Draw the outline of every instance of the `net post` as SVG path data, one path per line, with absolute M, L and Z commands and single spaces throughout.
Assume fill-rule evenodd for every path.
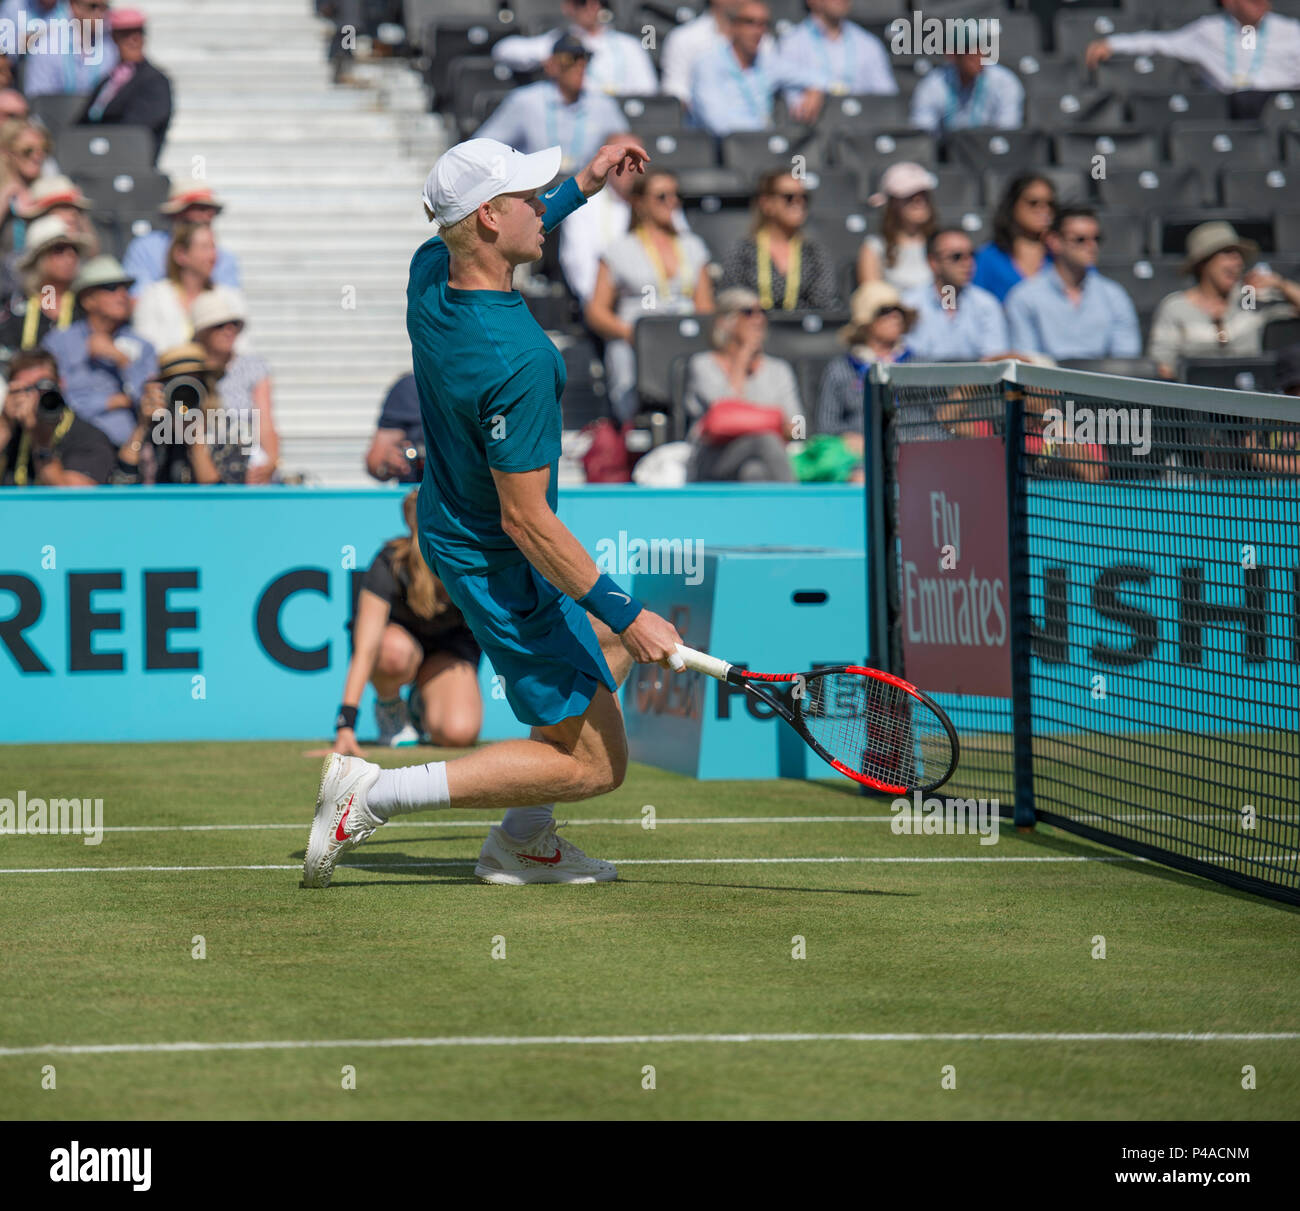
M 1014 824 L 1018 829 L 1031 829 L 1035 823 L 1032 748 L 1032 712 L 1030 659 L 1032 642 L 1029 583 L 1026 485 L 1022 465 L 1021 450 L 1025 428 L 1023 388 L 1009 377 L 1004 380 L 1005 420 L 1004 445 L 1006 454 L 1011 673 L 1012 689 Z
M 886 671 L 899 673 L 892 665 L 889 638 L 887 549 L 885 539 L 885 523 L 887 503 L 884 451 L 885 396 L 889 389 L 887 371 L 877 363 L 872 365 L 867 378 L 864 414 L 864 467 L 867 481 L 865 495 L 866 522 L 865 537 L 867 605 L 869 613 L 867 665 Z

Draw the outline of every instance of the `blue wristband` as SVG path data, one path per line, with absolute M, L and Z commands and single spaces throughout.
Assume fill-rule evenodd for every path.
M 602 573 L 588 593 L 578 600 L 578 604 L 596 617 L 616 633 L 620 633 L 632 623 L 644 607 L 638 600 L 623 592 L 610 576 Z

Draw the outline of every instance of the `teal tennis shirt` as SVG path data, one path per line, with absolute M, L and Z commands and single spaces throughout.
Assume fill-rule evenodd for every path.
M 492 468 L 517 473 L 550 465 L 548 503 L 555 510 L 562 426 L 561 399 L 567 378 L 562 358 L 516 291 L 462 290 L 449 287 L 449 250 L 438 236 L 421 245 L 412 259 L 407 294 L 407 324 L 426 446 L 426 463 L 416 508 L 423 546 L 436 558 L 437 571 L 482 574 L 523 562 L 525 558 L 503 530 Z M 575 180 L 569 179 L 544 197 L 543 225 L 547 233 L 586 201 Z

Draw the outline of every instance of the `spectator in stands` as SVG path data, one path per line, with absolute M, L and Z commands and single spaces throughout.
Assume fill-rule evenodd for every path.
M 996 356 L 1011 348 L 1002 308 L 994 296 L 972 283 L 974 272 L 974 251 L 970 236 L 959 228 L 945 228 L 935 231 L 927 242 L 928 262 L 934 280 L 902 294 L 904 302 L 915 310 L 918 317 L 906 340 L 913 359 L 924 362 L 976 361 Z
M 145 17 L 138 9 L 129 8 L 112 11 L 109 24 L 120 61 L 95 89 L 78 121 L 82 124 L 116 124 L 145 127 L 153 132 L 155 142 L 153 159 L 156 163 L 172 117 L 172 94 L 169 77 L 145 58 Z
M 784 170 L 772 170 L 760 177 L 752 233 L 732 247 L 723 257 L 721 288 L 740 287 L 756 292 L 765 310 L 833 310 L 840 306 L 834 263 L 822 243 L 803 234 L 808 218 L 811 200 L 806 181 Z
M 587 162 L 611 135 L 625 128 L 626 120 L 618 104 L 604 93 L 584 91 L 584 81 L 589 55 L 585 45 L 566 33 L 555 41 L 553 51 L 544 66 L 549 79 L 513 90 L 476 133 L 475 137 L 498 140 L 527 155 L 559 144 L 563 152 L 561 173 L 568 175 Z
M 1246 427 L 1244 435 L 1246 448 L 1250 451 L 1249 462 L 1253 469 L 1273 474 L 1300 476 L 1300 422 L 1274 422 L 1269 431 L 1253 426 Z M 1300 344 L 1287 347 L 1279 352 L 1275 366 L 1275 389 L 1278 393 L 1300 398 Z
M 0 248 L 9 251 L 22 246 L 25 222 L 19 213 L 30 206 L 32 189 L 41 175 L 52 146 L 49 134 L 44 128 L 28 120 L 14 119 L 0 127 Z
M 408 492 L 402 503 L 408 533 L 385 544 L 364 575 L 351 624 L 353 649 L 336 726 L 335 752 L 364 758 L 355 735 L 358 709 L 368 682 L 376 691 L 375 710 L 379 743 L 390 748 L 417 743 L 420 737 L 401 694 L 404 687 L 413 683 L 420 699 L 422 720 L 432 743 L 442 747 L 466 747 L 475 743 L 481 726 L 482 706 L 477 674 L 481 651 L 457 609 L 420 554 L 416 511 L 417 491 Z
M 30 110 L 27 100 L 19 90 L 7 87 L 0 90 L 0 124 L 13 119 L 27 119 L 30 115 Z
M 1300 89 L 1300 21 L 1272 12 L 1271 0 L 1222 0 L 1223 12 L 1209 13 L 1176 30 L 1146 31 L 1111 35 L 1088 44 L 1084 62 L 1090 71 L 1117 53 L 1123 55 L 1164 55 L 1197 66 L 1210 87 L 1230 96 L 1232 118 L 1251 119 L 1258 117 L 1269 96 L 1278 91 Z
M 1035 276 L 1022 280 L 1008 293 L 1005 303 L 1011 346 L 1019 352 L 1045 354 L 1057 361 L 1112 358 L 1135 358 L 1141 355 L 1141 335 L 1136 310 L 1123 286 L 1095 271 L 1103 234 L 1096 213 L 1088 207 L 1064 207 L 1057 211 L 1045 242 L 1052 262 Z
M 198 296 L 191 310 L 195 340 L 204 350 L 208 366 L 214 378 L 214 389 L 228 418 L 235 420 L 255 435 L 255 446 L 249 453 L 243 482 L 254 485 L 271 483 L 278 465 L 280 445 L 274 419 L 270 368 L 263 357 L 238 350 L 239 338 L 247 323 L 246 305 L 240 293 L 228 287 L 217 287 Z
M 159 208 L 167 224 L 132 239 L 123 258 L 123 265 L 136 282 L 136 294 L 151 283 L 165 279 L 167 258 L 171 240 L 170 225 L 182 223 L 212 226 L 224 207 L 210 186 L 192 182 L 174 184 L 167 202 Z M 239 262 L 233 253 L 219 245 L 216 262 L 212 275 L 214 283 L 239 289 L 241 282 Z
M 136 333 L 130 324 L 132 308 L 131 279 L 113 257 L 99 256 L 84 265 L 72 289 L 85 316 L 64 329 L 48 332 L 41 345 L 56 356 L 68 403 L 78 415 L 99 427 L 118 446 L 126 443 L 136 422 L 135 412 L 146 384 L 158 367 L 154 347 Z
M 108 0 L 69 0 L 69 15 L 80 23 L 80 35 L 70 38 L 52 36 L 45 21 L 38 27 L 28 26 L 28 36 L 24 58 L 23 90 L 28 99 L 43 95 L 84 95 L 92 93 L 118 64 L 118 51 L 111 39 L 105 37 L 108 14 L 111 6 Z
M 720 137 L 737 131 L 761 131 L 771 125 L 774 97 L 778 90 L 798 90 L 803 94 L 790 115 L 796 121 L 813 121 L 825 99 L 810 76 L 792 68 L 766 38 L 770 22 L 769 8 L 759 0 L 740 0 L 731 14 L 731 22 L 727 40 L 713 45 L 696 58 L 691 72 L 690 122 Z
M 763 354 L 768 321 L 756 294 L 740 287 L 722 291 L 717 300 L 717 315 L 711 335 L 713 351 L 694 354 L 689 361 L 685 401 L 688 414 L 697 419 L 689 438 L 694 447 L 688 477 L 697 481 L 792 482 L 795 475 L 785 446 L 795 418 L 802 412 L 794 370 L 788 362 Z M 706 434 L 710 413 L 715 407 L 739 402 L 780 410 L 780 416 L 763 417 L 748 411 L 753 431 L 711 442 Z
M 1165 296 L 1156 310 L 1149 335 L 1148 355 L 1166 379 L 1176 377 L 1179 359 L 1199 357 L 1236 357 L 1260 355 L 1262 330 L 1273 319 L 1294 315 L 1300 306 L 1300 285 L 1270 272 L 1244 272 L 1260 251 L 1253 241 L 1241 239 L 1230 223 L 1212 220 L 1196 227 L 1188 234 L 1183 270 L 1196 278 L 1191 288 Z M 1246 288 L 1257 294 L 1246 306 Z
M 868 199 L 872 206 L 883 209 L 880 234 L 867 235 L 860 250 L 857 267 L 858 284 L 884 279 L 901 292 L 930 284 L 932 275 L 927 255 L 927 241 L 939 224 L 931 193 L 938 183 L 937 178 L 920 164 L 905 161 L 890 166 L 882 176 L 879 190 Z
M 166 278 L 145 287 L 136 300 L 134 323 L 136 330 L 157 349 L 168 349 L 192 340 L 194 332 L 191 316 L 192 305 L 202 293 L 213 288 L 213 273 L 217 252 L 211 227 L 203 224 L 179 223 L 174 226 L 168 255 Z
M 56 384 L 59 376 L 56 360 L 45 350 L 31 350 L 17 354 L 9 365 L 7 390 L 0 413 L 0 485 L 27 486 L 82 487 L 107 483 L 115 465 L 114 444 L 99 430 L 65 407 L 57 416 L 46 414 L 38 407 L 44 386 Z
M 57 174 L 38 178 L 29 192 L 27 205 L 17 213 L 28 225 L 42 217 L 49 215 L 63 219 L 68 225 L 85 236 L 89 244 L 98 246 L 98 239 L 90 215 L 93 205 L 79 187 L 66 176 Z
M 977 251 L 974 283 L 1004 301 L 1011 288 L 1021 280 L 1038 272 L 1049 258 L 1045 237 L 1053 222 L 1056 206 L 1055 189 L 1050 181 L 1032 172 L 1014 178 L 1006 189 L 993 218 L 991 240 Z
M 710 0 L 707 11 L 670 31 L 664 40 L 661 52 L 662 90 L 679 98 L 685 106 L 690 106 L 695 62 L 703 55 L 719 45 L 725 45 L 729 37 L 730 25 L 729 9 L 734 8 L 735 0 Z M 771 35 L 764 37 L 764 47 L 770 53 L 776 49 Z
M 422 477 L 424 440 L 418 392 L 414 375 L 409 372 L 396 380 L 389 389 L 382 406 L 377 428 L 365 460 L 368 473 L 381 482 L 392 480 L 407 483 L 418 483 Z
M 886 48 L 879 38 L 847 19 L 852 0 L 807 0 L 809 16 L 786 33 L 779 43 L 780 58 L 796 71 L 814 81 L 817 93 L 831 95 L 896 94 L 898 90 Z M 803 93 L 799 92 L 790 112 L 803 112 L 805 121 L 814 121 L 817 116 L 804 101 Z
M 74 303 L 73 285 L 80 273 L 82 257 L 89 247 L 86 238 L 60 217 L 47 216 L 33 223 L 29 230 L 27 243 L 17 262 L 18 269 L 24 275 L 22 292 L 11 298 L 0 315 L 0 357 L 6 361 L 18 352 L 35 349 L 52 328 L 67 329 L 73 321 Z
M 608 176 L 606 187 L 587 200 L 586 204 L 569 216 L 561 226 L 559 259 L 564 278 L 574 296 L 585 307 L 595 288 L 601 259 L 609 247 L 628 232 L 632 221 L 631 194 L 633 184 L 643 178 L 637 174 L 613 172 Z M 632 136 L 621 133 L 611 137 L 615 140 Z
M 1023 125 L 1024 89 L 1014 72 L 999 64 L 983 64 L 979 51 L 947 55 L 948 65 L 928 72 L 916 87 L 912 97 L 910 112 L 911 125 L 936 133 L 971 128 L 1019 129 Z
M 678 231 L 675 220 L 680 203 L 675 175 L 650 169 L 634 178 L 631 191 L 632 220 L 628 232 L 609 246 L 601 261 L 594 290 L 584 312 L 588 326 L 605 341 L 606 378 L 611 407 L 618 421 L 628 421 L 637 412 L 636 367 L 633 345 L 635 325 L 641 317 L 713 312 L 713 287 L 707 270 L 711 253 L 697 235 Z
M 637 37 L 612 28 L 601 19 L 603 0 L 564 0 L 563 10 L 568 26 L 536 37 L 511 36 L 501 40 L 492 49 L 492 58 L 516 71 L 534 71 L 545 62 L 558 38 L 565 33 L 583 45 L 590 57 L 583 83 L 586 89 L 613 95 L 649 95 L 659 92 L 659 82 L 652 59 Z

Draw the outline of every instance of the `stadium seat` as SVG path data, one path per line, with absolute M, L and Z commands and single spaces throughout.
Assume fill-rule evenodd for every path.
M 718 164 L 715 139 L 709 132 L 701 130 L 677 129 L 652 133 L 647 131 L 638 132 L 656 166 L 677 172 L 687 169 L 713 168 Z
M 60 94 L 45 94 L 30 99 L 30 111 L 33 117 L 37 119 L 44 125 L 56 142 L 64 128 L 72 125 L 86 107 L 89 95 L 79 94 L 66 95 Z
M 746 174 L 737 170 L 710 166 L 677 170 L 679 195 L 685 204 L 699 204 L 705 209 L 714 209 L 730 201 L 745 205 L 752 199 L 752 191 Z
M 1187 211 L 1167 210 L 1154 217 L 1151 246 L 1156 255 L 1180 255 L 1184 252 L 1187 234 L 1195 227 L 1210 221 L 1225 221 L 1231 223 L 1241 237 L 1255 241 L 1264 253 L 1272 252 L 1276 246 L 1271 216 L 1226 209 L 1203 208 Z
M 1125 257 L 1137 260 L 1145 256 L 1148 238 L 1148 222 L 1145 216 L 1131 212 L 1103 211 L 1098 214 L 1103 236 L 1103 247 L 1107 256 L 1114 259 Z
M 991 169 L 1002 171 L 1036 167 L 1049 162 L 1051 145 L 1049 137 L 1041 131 L 1032 129 L 1014 130 L 1002 130 L 994 128 L 973 128 L 948 133 L 941 142 L 946 163 L 961 165 L 975 172 Z
M 1277 351 L 1300 343 L 1300 318 L 1280 318 L 1269 322 L 1265 325 L 1262 335 L 1262 348 L 1267 352 Z
M 977 210 L 970 210 L 954 215 L 952 225 L 959 227 L 967 234 L 977 249 L 989 240 L 992 234 L 989 215 Z
M 847 169 L 823 169 L 808 174 L 806 181 L 808 187 L 814 191 L 813 204 L 816 211 L 846 212 L 859 206 L 860 179 L 857 173 Z
M 566 23 L 563 9 L 562 0 L 506 0 L 506 8 L 513 16 L 513 28 L 510 32 L 528 35 L 539 35 L 561 27 Z
M 1126 289 L 1139 312 L 1152 312 L 1165 296 L 1190 284 L 1189 279 L 1181 273 L 1179 258 L 1146 258 L 1135 261 L 1127 257 L 1114 259 L 1102 258 L 1096 267 L 1102 275 L 1113 279 Z
M 1206 14 L 1215 11 L 1218 6 L 1216 0 L 1142 0 L 1141 4 L 1137 6 L 1142 16 L 1148 23 L 1144 28 L 1176 29 Z
M 1280 133 L 1282 157 L 1285 162 L 1294 165 L 1300 165 L 1300 126 L 1284 128 Z
M 56 152 L 61 170 L 69 176 L 110 176 L 120 173 L 146 173 L 153 170 L 155 141 L 153 132 L 146 127 L 118 125 L 65 128 L 59 139 Z
M 823 138 L 817 131 L 796 127 L 765 131 L 732 133 L 721 140 L 722 165 L 748 173 L 751 181 L 756 181 L 766 171 L 778 169 L 789 169 L 801 157 L 803 170 L 816 172 L 823 166 L 826 158 Z
M 1156 362 L 1143 358 L 1104 358 L 1100 359 L 1066 360 L 1059 363 L 1061 368 L 1144 379 L 1161 379 Z
M 1300 254 L 1300 209 L 1275 213 L 1274 218 L 1274 232 L 1276 244 L 1278 248 L 1284 249 L 1293 254 Z
M 837 353 L 829 353 L 813 356 L 801 356 L 793 363 L 801 402 L 807 422 L 807 432 L 810 436 L 815 428 L 815 420 L 821 381 L 827 367 L 844 352 L 843 348 Z
M 1052 183 L 1058 200 L 1062 203 L 1086 204 L 1091 196 L 1089 174 L 1082 169 L 1045 165 L 1033 165 L 1030 170 Z M 1021 173 L 1017 171 L 991 170 L 984 174 L 984 195 L 990 210 L 996 207 L 1011 181 Z
M 686 217 L 692 231 L 703 240 L 710 252 L 714 263 L 720 263 L 729 249 L 747 235 L 752 223 L 752 214 L 748 208 L 725 207 L 709 211 L 697 208 L 686 210 Z
M 804 19 L 807 14 L 802 0 L 766 0 L 774 27 L 782 23 L 789 24 L 796 24 Z
M 769 355 L 794 362 L 803 357 L 833 356 L 844 350 L 838 336 L 839 329 L 850 322 L 849 313 L 795 312 L 772 311 L 768 313 L 768 334 L 765 350 Z
M 647 95 L 630 95 L 616 98 L 628 121 L 630 129 L 634 132 L 647 128 L 657 131 L 680 129 L 683 124 L 683 105 L 678 97 L 668 94 L 651 94 Z
M 875 168 L 884 168 L 899 161 L 912 161 L 931 166 L 935 163 L 935 139 L 926 131 L 893 129 L 888 131 L 833 132 L 831 145 L 832 161 L 836 166 L 866 173 Z
M 445 16 L 437 16 L 427 28 L 424 38 L 425 54 L 428 62 L 424 75 L 431 89 L 435 108 L 445 111 L 450 105 L 450 73 L 454 63 L 467 56 L 488 56 L 493 45 L 512 30 L 509 25 L 496 21 Z
M 1281 168 L 1222 168 L 1220 174 L 1221 200 L 1224 206 L 1259 213 L 1271 213 L 1295 197 L 1300 189 L 1300 164 L 1289 172 Z M 1286 248 L 1285 244 L 1279 243 L 1279 247 Z
M 1275 357 L 1271 355 L 1258 357 L 1198 358 L 1180 360 L 1178 369 L 1181 381 L 1194 385 L 1246 391 L 1271 392 L 1275 387 L 1276 374 Z
M 930 169 L 939 182 L 933 193 L 933 201 L 942 218 L 952 213 L 980 209 L 984 203 L 980 176 L 960 167 L 942 166 Z M 880 172 L 873 177 L 872 191 L 879 188 Z M 866 201 L 866 195 L 861 200 Z
M 1174 120 L 1223 123 L 1229 122 L 1226 95 L 1211 91 L 1190 91 L 1186 92 L 1132 93 L 1126 99 L 1130 118 L 1134 125 L 1141 129 L 1163 134 Z
M 475 95 L 471 112 L 460 125 L 462 139 L 467 137 L 490 118 L 495 111 L 514 90 L 514 85 L 502 88 L 483 88 Z
M 859 96 L 828 96 L 817 122 L 818 128 L 823 131 L 844 129 L 857 130 L 864 126 L 880 128 L 905 127 L 908 122 L 908 100 L 900 95 L 863 95 Z M 778 105 L 779 112 L 775 118 L 775 125 L 782 125 L 783 99 Z
M 1170 160 L 1175 163 L 1195 164 L 1206 170 L 1221 166 L 1233 168 L 1272 165 L 1280 159 L 1276 132 L 1232 123 L 1207 123 L 1192 121 L 1179 121 L 1172 124 L 1168 131 Z
M 468 24 L 474 22 L 495 23 L 502 0 L 403 0 L 403 23 L 409 42 L 424 51 L 429 49 L 424 40 L 436 20 L 442 19 Z
M 1265 105 L 1258 118 L 1259 123 L 1268 128 L 1278 128 L 1283 129 L 1300 125 L 1300 94 L 1290 92 L 1274 93 Z
M 1133 32 L 1147 28 L 1144 17 L 1137 13 L 1127 12 L 1117 8 L 1083 8 L 1063 7 L 1056 13 L 1053 28 L 1053 53 L 1071 55 L 1081 60 L 1088 43 L 1115 33 Z
M 525 304 L 541 328 L 549 332 L 569 333 L 575 327 L 576 319 L 573 296 L 565 288 L 555 288 L 543 293 L 521 293 Z
M 860 248 L 868 229 L 867 215 L 862 210 L 851 210 L 828 215 L 819 213 L 814 215 L 809 225 L 809 233 L 825 246 L 833 262 L 837 267 L 847 263 L 855 263 Z
M 1095 155 L 1103 157 L 1107 171 L 1113 168 L 1144 168 L 1160 160 L 1160 142 L 1157 135 L 1147 131 L 1075 130 L 1054 135 L 1055 160 L 1059 164 L 1089 169 Z
M 1097 180 L 1096 187 L 1104 205 L 1110 208 L 1144 212 L 1158 206 L 1196 206 L 1204 203 L 1204 186 L 1200 172 L 1191 165 L 1159 165 L 1144 169 L 1121 169 L 1107 173 L 1105 178 Z
M 634 330 L 634 343 L 637 367 L 637 392 L 643 406 L 668 406 L 672 401 L 670 371 L 674 358 L 709 349 L 710 316 L 646 316 L 638 321 Z
M 594 343 L 587 337 L 565 343 L 560 352 L 569 378 L 562 399 L 563 427 L 567 430 L 577 430 L 589 423 L 609 415 L 608 398 L 604 375 L 604 366 Z
M 467 56 L 456 61 L 451 67 L 448 78 L 449 111 L 456 120 L 461 139 L 468 138 L 482 119 L 475 116 L 479 96 L 486 92 L 500 93 L 516 86 L 522 82 L 507 65 L 495 62 L 490 56 Z
M 76 180 L 96 210 L 112 215 L 114 219 L 129 225 L 139 218 L 147 218 L 152 223 L 157 216 L 159 207 L 166 201 L 170 191 L 170 182 L 167 176 L 152 169 L 135 173 L 121 172 L 111 176 L 79 176 Z
M 1193 86 L 1194 77 L 1189 69 L 1178 61 L 1162 57 L 1116 57 L 1100 64 L 1095 75 L 1095 83 L 1100 89 L 1125 95 L 1135 92 L 1154 92 L 1164 90 L 1170 93 L 1184 91 Z

